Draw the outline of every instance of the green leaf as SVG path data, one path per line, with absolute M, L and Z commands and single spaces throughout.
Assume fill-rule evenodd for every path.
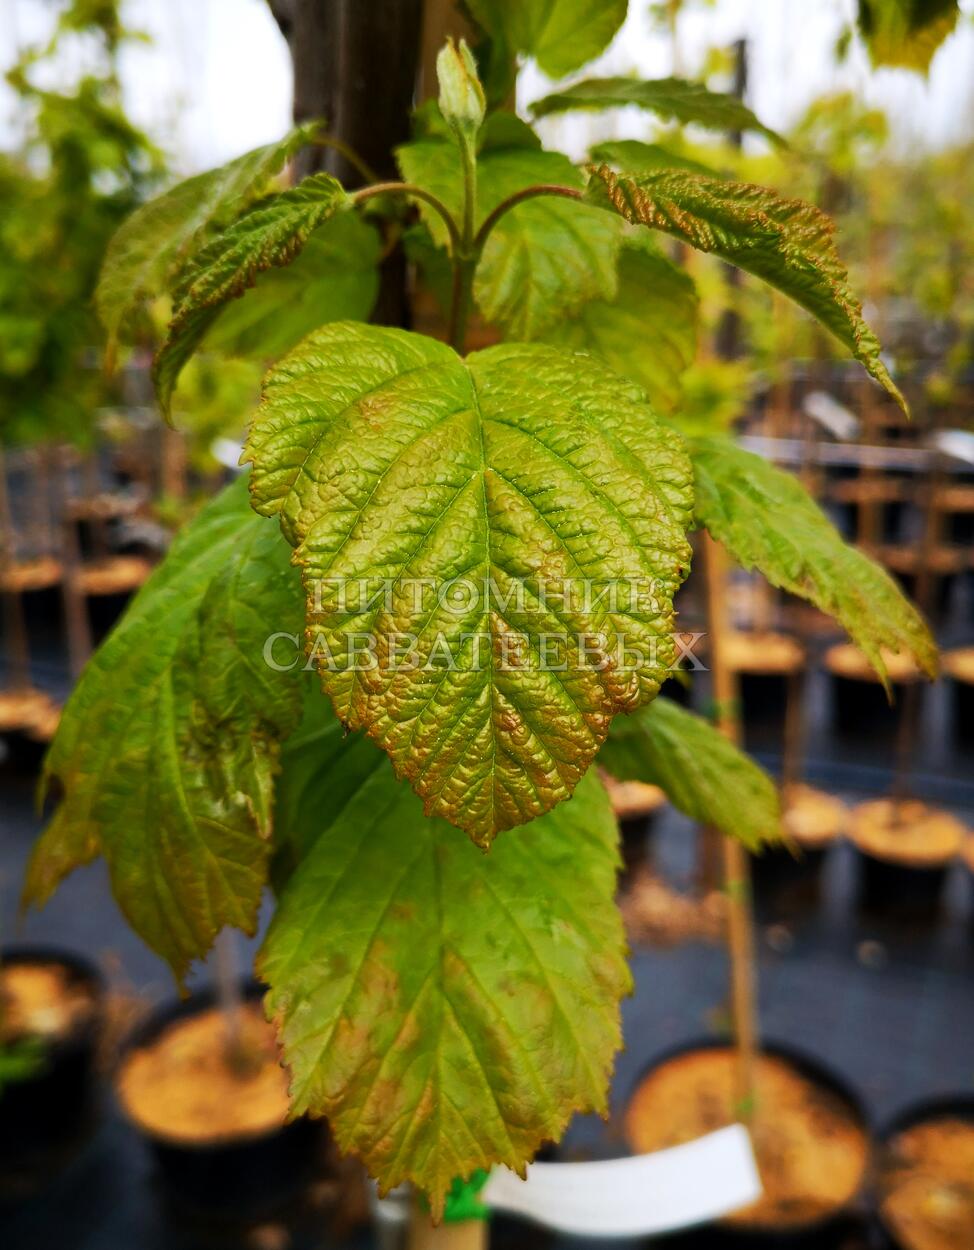
M 908 68 L 926 74 L 934 54 L 942 43 L 955 29 L 960 13 L 959 0 L 858 0 L 858 25 L 874 67 L 889 66 Z
M 797 480 L 759 456 L 741 449 L 724 437 L 706 437 L 689 439 L 696 484 L 695 510 L 698 522 L 726 547 L 736 561 L 746 569 L 756 568 L 773 584 L 806 599 L 839 622 L 870 661 L 879 676 L 885 681 L 887 672 L 880 653 L 883 646 L 894 652 L 907 651 L 932 678 L 937 672 L 937 648 L 924 621 L 885 571 L 857 549 L 848 545 Z
M 529 107 L 536 118 L 572 110 L 596 110 L 632 106 L 653 112 L 664 119 L 726 132 L 759 132 L 778 146 L 788 146 L 783 137 L 762 124 L 750 109 L 734 96 L 709 90 L 704 84 L 676 78 L 645 80 L 623 77 L 585 79 L 550 94 Z
M 627 16 L 628 0 L 600 0 L 599 4 L 586 0 L 468 0 L 468 7 L 474 18 L 490 37 L 514 53 L 520 53 L 536 59 L 541 69 L 552 78 L 559 78 L 573 72 L 599 55 L 613 38 Z
M 658 423 L 640 391 L 593 360 L 534 345 L 506 345 L 461 358 L 446 344 L 403 331 L 342 322 L 316 332 L 269 372 L 244 457 L 253 462 L 252 505 L 265 516 L 276 513 L 303 569 L 308 602 L 308 641 L 340 718 L 368 730 L 426 802 L 428 812 L 449 819 L 486 846 L 497 831 L 527 822 L 569 796 L 605 737 L 612 714 L 652 699 L 674 655 L 672 597 L 687 572 L 690 470 L 678 437 Z M 374 641 L 375 668 L 350 663 L 356 634 Z M 619 668 L 623 642 L 630 644 L 634 664 Z M 544 634 L 554 637 L 543 664 Z
M 799 303 L 841 342 L 907 412 L 907 405 L 881 358 L 880 344 L 862 317 L 862 307 L 849 286 L 848 275 L 834 247 L 834 223 L 815 206 L 796 199 L 784 199 L 765 187 L 676 172 L 637 176 L 615 174 L 606 165 L 594 169 L 588 195 L 594 201 L 621 214 L 626 220 L 668 233 L 703 252 L 710 252 L 758 277 Z
M 643 246 L 626 245 L 619 254 L 618 289 L 615 299 L 590 301 L 576 315 L 549 328 L 542 337 L 545 341 L 568 349 L 591 352 L 601 356 L 614 371 L 640 384 L 658 410 L 671 412 L 681 399 L 681 376 L 696 354 L 697 339 L 698 299 L 694 282 L 688 275 L 656 251 Z
M 703 164 L 658 144 L 631 139 L 605 141 L 593 147 L 590 152 L 591 160 L 598 164 L 608 164 L 628 174 L 653 174 L 665 169 L 674 169 L 715 177 L 722 177 L 719 172 Z
M 43 905 L 67 872 L 101 852 L 108 862 L 115 896 L 133 929 L 182 976 L 192 958 L 204 956 L 217 932 L 227 924 L 253 932 L 266 875 L 271 825 L 271 792 L 280 742 L 300 720 L 300 673 L 278 673 L 263 661 L 264 640 L 274 631 L 301 634 L 301 590 L 278 531 L 250 511 L 243 480 L 220 495 L 182 533 L 105 644 L 90 661 L 68 702 L 46 764 L 46 779 L 55 779 L 64 797 L 34 851 L 25 885 L 25 902 Z
M 539 336 L 546 328 L 594 298 L 611 298 L 615 291 L 617 254 L 622 232 L 611 220 L 588 205 L 555 197 L 537 197 L 518 205 L 501 219 L 488 240 L 475 276 L 474 296 L 485 317 L 502 328 L 506 336 L 526 341 Z M 488 120 L 486 137 L 477 162 L 477 226 L 501 202 L 524 188 L 541 183 L 577 188 L 584 186 L 584 177 L 563 154 L 542 150 L 531 130 L 507 114 L 494 114 Z M 404 178 L 434 192 L 458 218 L 462 215 L 463 183 L 457 148 L 452 138 L 433 136 L 398 148 L 397 155 Z M 447 242 L 445 228 L 436 214 L 420 206 L 435 241 L 442 246 Z
M 259 274 L 274 267 L 285 267 L 296 257 L 316 229 L 352 202 L 338 181 L 327 174 L 315 174 L 297 186 L 260 202 L 189 258 L 176 279 L 174 309 L 165 340 L 154 361 L 153 378 L 162 410 L 168 417 L 172 392 L 183 364 L 196 349 L 225 303 L 241 297 L 255 282 Z
M 274 268 L 258 275 L 254 288 L 224 308 L 204 340 L 203 349 L 266 360 L 277 358 L 292 348 L 311 331 L 328 322 L 338 320 L 368 320 L 378 294 L 381 241 L 376 229 L 356 214 L 342 212 L 311 234 L 300 255 L 284 268 Z
M 663 696 L 632 715 L 616 718 L 597 762 L 619 781 L 638 781 L 660 787 L 675 806 L 696 821 L 716 828 L 756 851 L 762 844 L 781 840 L 781 821 L 778 791 L 769 775 L 708 722 Z
M 319 127 L 317 122 L 296 129 L 281 141 L 251 151 L 225 165 L 186 180 L 137 209 L 117 231 L 107 249 L 95 297 L 98 312 L 111 338 L 116 339 L 124 321 L 133 314 L 142 301 L 163 293 L 187 252 L 208 230 L 225 226 L 267 191 L 271 180 L 299 148 L 307 143 Z
M 443 821 L 426 819 L 419 801 L 368 743 L 345 760 L 343 793 L 336 811 L 329 779 L 319 772 L 320 737 L 287 746 L 279 788 L 308 851 L 285 889 L 257 964 L 269 987 L 267 1010 L 277 1021 L 290 1074 L 293 1112 L 327 1115 L 340 1149 L 360 1155 L 383 1192 L 407 1179 L 426 1191 L 437 1216 L 453 1179 L 499 1162 L 520 1171 L 544 1140 L 559 1138 L 574 1110 L 606 1111 L 606 1085 L 621 1038 L 618 1000 L 630 990 L 623 933 L 613 900 L 618 859 L 616 827 L 604 790 L 592 774 L 582 780 L 571 802 L 499 842 L 485 857 Z

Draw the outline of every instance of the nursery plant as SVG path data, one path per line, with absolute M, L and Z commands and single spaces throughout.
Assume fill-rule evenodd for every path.
M 327 1116 L 341 1149 L 359 1154 L 383 1190 L 408 1180 L 425 1192 L 437 1218 L 453 1181 L 499 1162 L 521 1172 L 543 1141 L 558 1138 L 575 1110 L 603 1110 L 630 976 L 615 895 L 617 828 L 595 766 L 660 785 L 677 807 L 753 849 L 779 835 L 774 784 L 712 725 L 658 693 L 685 653 L 672 601 L 690 571 L 689 531 L 703 528 L 737 561 L 833 615 L 884 674 L 881 649 L 906 650 L 930 673 L 936 656 L 926 625 L 880 568 L 844 542 L 795 479 L 700 422 L 681 430 L 681 374 L 695 354 L 695 292 L 669 241 L 735 264 L 797 302 L 902 403 L 836 253 L 830 221 L 810 205 L 682 165 L 662 144 L 623 143 L 582 167 L 543 147 L 531 125 L 488 101 L 471 51 L 448 42 L 439 56 L 440 100 L 417 111 L 415 137 L 398 152 L 403 179 L 348 191 L 326 173 L 286 186 L 281 172 L 302 146 L 328 141 L 328 127 L 312 125 L 179 185 L 135 212 L 113 239 L 97 293 L 108 333 L 123 339 L 144 301 L 169 295 L 173 314 L 153 367 L 160 405 L 169 412 L 183 366 L 197 350 L 211 351 L 229 317 L 266 327 L 270 365 L 242 458 L 248 470 L 191 521 L 87 669 L 69 702 L 46 765 L 46 786 L 60 801 L 30 863 L 25 900 L 41 905 L 69 871 L 101 854 L 126 919 L 181 980 L 227 925 L 254 933 L 264 887 L 274 885 L 274 913 L 257 963 L 291 1076 L 292 1111 Z M 408 240 L 416 264 L 447 305 L 448 341 L 334 315 L 301 298 L 302 259 L 334 230 Z M 571 73 L 606 44 L 626 13 L 624 0 L 591 24 L 574 1 L 518 6 L 471 1 L 470 10 L 498 48 L 535 57 L 551 75 Z M 740 102 L 685 81 L 587 80 L 539 102 L 534 114 L 631 102 L 664 119 L 770 134 Z M 467 352 L 472 309 L 501 341 Z

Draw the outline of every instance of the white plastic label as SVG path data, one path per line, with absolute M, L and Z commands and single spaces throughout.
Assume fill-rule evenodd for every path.
M 756 1200 L 761 1195 L 761 1184 L 749 1137 L 744 1125 L 732 1125 L 680 1146 L 648 1154 L 605 1161 L 557 1164 L 536 1163 L 529 1166 L 524 1182 L 508 1169 L 498 1168 L 492 1174 L 481 1196 L 490 1207 L 519 1214 L 564 1233 L 603 1236 L 637 1236 L 670 1232 L 712 1220 Z

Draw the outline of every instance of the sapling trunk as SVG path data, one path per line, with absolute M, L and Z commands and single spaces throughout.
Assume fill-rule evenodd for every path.
M 750 866 L 747 852 L 738 840 L 726 836 L 721 838 L 722 860 L 728 922 L 728 948 L 731 970 L 732 1023 L 737 1055 L 735 1094 L 736 1111 L 742 1120 L 749 1121 L 755 1105 L 758 1039 L 756 995 L 755 939 L 751 905 Z M 721 732 L 736 744 L 740 738 L 736 673 L 727 661 L 725 646 L 728 631 L 726 610 L 727 564 L 723 548 L 707 534 L 705 538 L 705 565 L 707 616 L 710 632 L 710 659 L 716 723 Z
M 15 562 L 15 546 L 13 522 L 9 502 L 6 461 L 0 448 L 0 580 L 2 580 L 3 616 L 7 656 L 7 687 L 13 693 L 23 693 L 30 688 L 30 666 L 28 636 L 21 595 L 12 582 L 11 576 Z
M 429 1215 L 418 1203 L 413 1203 L 409 1235 L 409 1250 L 486 1250 L 488 1243 L 488 1222 L 482 1218 L 434 1225 Z
M 215 961 L 214 976 L 218 1002 L 224 1019 L 224 1037 L 226 1064 L 233 1072 L 245 1073 L 253 1068 L 255 1057 L 248 1045 L 244 1030 L 244 1004 L 241 986 L 241 977 L 237 931 L 227 926 L 218 935 L 214 944 Z
M 77 680 L 92 650 L 91 629 L 85 601 L 80 586 L 81 555 L 77 527 L 68 507 L 70 494 L 66 480 L 67 449 L 61 448 L 54 455 L 56 505 L 61 524 L 61 556 L 64 572 L 62 583 L 62 598 L 67 636 L 70 673 L 73 679 Z

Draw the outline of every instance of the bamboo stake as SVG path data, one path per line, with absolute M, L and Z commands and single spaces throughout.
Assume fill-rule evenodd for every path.
M 85 601 L 80 588 L 79 579 L 81 558 L 76 519 L 71 515 L 70 502 L 71 493 L 67 484 L 67 450 L 62 447 L 56 451 L 54 462 L 56 495 L 61 526 L 61 555 L 64 571 L 62 583 L 62 598 L 67 636 L 70 674 L 76 681 L 92 650 L 91 629 Z
M 738 1115 L 747 1123 L 754 1110 L 759 1041 L 757 1021 L 756 947 L 751 906 L 750 867 L 747 852 L 738 840 L 725 836 L 720 839 L 728 915 L 728 946 L 731 970 L 731 997 L 733 1029 L 737 1055 L 735 1098 Z M 707 613 L 710 632 L 711 669 L 716 723 L 719 731 L 736 744 L 740 739 L 737 675 L 727 661 L 725 647 L 728 632 L 726 606 L 727 565 L 724 549 L 707 534 L 704 540 Z
M 8 492 L 6 462 L 2 449 L 0 449 L 0 576 L 4 583 L 2 595 L 4 628 L 6 642 L 8 679 L 7 686 L 10 691 L 19 694 L 28 691 L 31 685 L 28 635 L 21 594 L 6 580 L 15 565 L 15 548 L 13 524 Z

